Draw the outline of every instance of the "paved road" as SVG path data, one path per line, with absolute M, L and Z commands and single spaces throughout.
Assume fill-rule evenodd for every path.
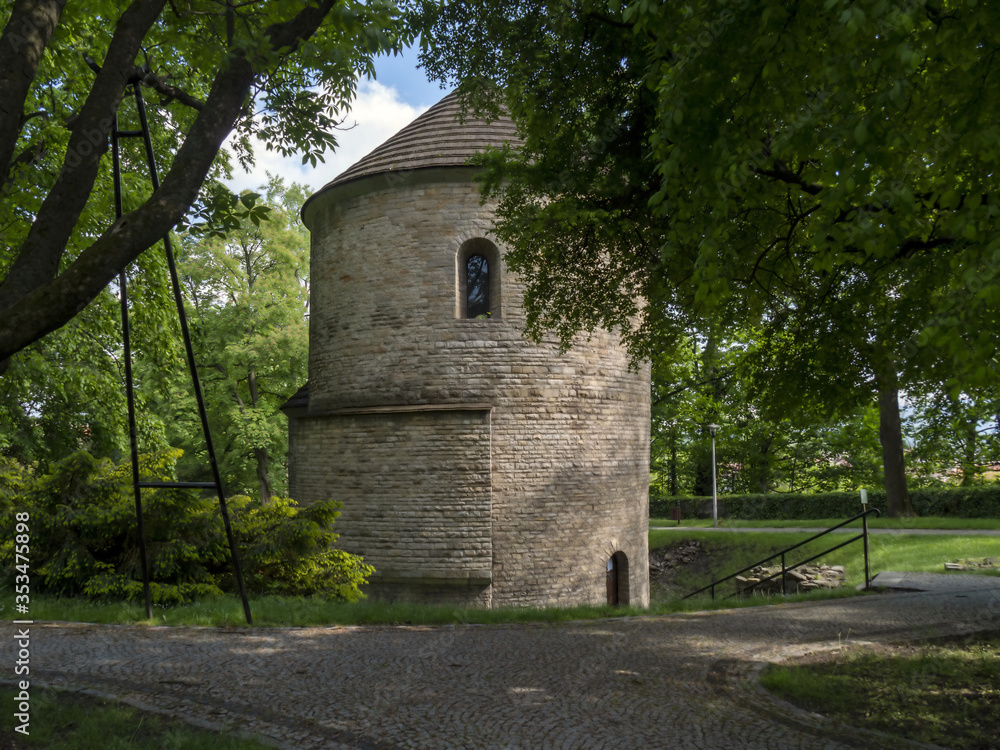
M 765 662 L 847 641 L 889 639 L 988 629 L 1000 627 L 1000 579 L 947 576 L 947 589 L 715 612 L 544 625 L 427 627 L 350 627 L 271 629 L 163 628 L 47 623 L 31 625 L 31 684 L 92 690 L 214 725 L 227 725 L 266 735 L 288 748 L 527 748 L 777 748 L 913 747 L 846 728 L 833 726 L 779 704 L 756 687 L 755 669 Z M 3 664 L 14 663 L 13 637 L 0 640 Z
M 650 526 L 650 530 L 693 531 L 748 533 L 765 533 L 769 532 L 788 533 L 817 533 L 827 530 L 828 527 L 711 527 L 679 526 Z M 933 535 L 964 536 L 1000 536 L 1000 530 L 936 529 L 906 529 L 884 528 L 869 528 L 869 533 L 875 535 Z M 852 533 L 857 534 L 861 532 L 860 526 L 838 528 L 830 533 Z

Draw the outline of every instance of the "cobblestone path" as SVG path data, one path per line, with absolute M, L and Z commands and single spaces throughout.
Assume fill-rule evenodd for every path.
M 776 748 L 913 747 L 843 727 L 822 724 L 807 714 L 784 708 L 756 687 L 755 669 L 763 663 L 844 641 L 899 639 L 1000 627 L 1000 579 L 985 585 L 981 582 L 942 593 L 903 593 L 715 612 L 544 625 L 424 627 L 350 627 L 271 629 L 162 628 L 36 623 L 31 628 L 32 685 L 89 689 L 195 720 L 262 734 L 289 748 L 609 748 Z M 13 664 L 13 638 L 4 638 L 2 663 Z

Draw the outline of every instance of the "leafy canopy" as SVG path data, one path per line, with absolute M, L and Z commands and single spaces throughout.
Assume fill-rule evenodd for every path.
M 235 492 L 255 494 L 266 504 L 272 495 L 284 495 L 288 438 L 287 423 L 279 408 L 307 378 L 309 274 L 309 241 L 298 214 L 306 196 L 303 185 L 286 186 L 280 178 L 271 177 L 259 195 L 243 195 L 243 200 L 268 211 L 269 221 L 255 222 L 249 212 L 226 238 L 184 235 L 179 246 L 180 271 L 190 304 L 188 311 L 209 418 L 213 431 L 225 437 L 219 444 L 220 466 L 226 487 Z M 208 464 L 196 408 L 184 373 L 172 384 L 168 397 L 154 408 L 169 415 L 168 433 L 172 444 L 185 448 L 187 459 L 181 467 L 186 478 L 207 480 Z
M 472 107 L 487 112 L 507 107 L 525 136 L 523 149 L 492 152 L 483 159 L 486 191 L 500 199 L 498 234 L 512 249 L 507 262 L 527 279 L 528 323 L 534 332 L 555 327 L 567 343 L 575 330 L 620 326 L 638 356 L 654 353 L 679 336 L 691 317 L 793 330 L 833 299 L 844 315 L 868 297 L 901 299 L 911 307 L 894 311 L 887 330 L 852 333 L 860 346 L 883 333 L 876 364 L 902 370 L 916 357 L 988 382 L 996 356 L 1000 239 L 991 228 L 997 220 L 996 172 L 1000 156 L 1000 72 L 992 59 L 1000 43 L 1000 17 L 987 1 L 924 0 L 903 4 L 874 0 L 631 2 L 480 0 L 425 8 L 433 24 L 421 57 L 434 76 L 458 81 Z
M 235 129 L 234 152 L 241 163 L 252 161 L 248 138 L 255 134 L 281 153 L 299 153 L 314 165 L 335 142 L 334 126 L 349 106 L 359 75 L 372 75 L 375 55 L 400 49 L 413 36 L 400 7 L 391 0 L 262 0 L 251 2 L 218 0 L 135 0 L 126 4 L 106 0 L 20 0 L 0 8 L 0 184 L 0 362 L 67 322 L 103 291 L 114 276 L 181 221 L 197 201 L 205 178 L 223 175 L 228 165 L 219 152 L 224 141 Z M 107 141 L 118 112 L 123 129 L 138 128 L 135 106 L 125 95 L 128 83 L 139 82 L 146 93 L 158 161 L 164 171 L 161 187 L 151 192 L 145 177 L 145 158 L 134 139 L 124 145 L 125 194 L 132 197 L 121 220 L 113 220 Z M 205 191 L 201 208 L 208 212 L 241 210 L 218 188 Z

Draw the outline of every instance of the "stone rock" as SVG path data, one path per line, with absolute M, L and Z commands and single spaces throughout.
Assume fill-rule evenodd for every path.
M 784 578 L 784 592 L 790 594 L 809 590 L 838 588 L 844 584 L 845 574 L 843 566 L 815 565 L 809 564 L 786 570 L 784 576 L 781 575 L 781 566 L 766 567 L 758 566 L 746 572 L 745 576 L 736 576 L 735 581 L 737 594 L 742 596 L 753 595 L 770 595 L 782 593 L 782 578 Z
M 980 559 L 966 559 L 943 563 L 945 570 L 965 571 L 974 570 L 1000 570 L 1000 565 L 995 558 L 984 558 Z

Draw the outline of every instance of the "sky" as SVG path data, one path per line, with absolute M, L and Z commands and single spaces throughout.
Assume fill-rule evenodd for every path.
M 314 191 L 320 188 L 394 134 L 447 94 L 437 83 L 428 81 L 424 71 L 417 68 L 417 50 L 412 48 L 397 57 L 379 57 L 376 61 L 376 80 L 359 80 L 357 96 L 342 128 L 336 134 L 339 146 L 335 153 L 324 153 L 325 163 L 319 163 L 316 168 L 301 164 L 301 155 L 286 158 L 266 150 L 262 144 L 255 148 L 256 165 L 249 175 L 234 160 L 233 179 L 226 182 L 233 191 L 253 190 L 266 182 L 266 172 L 282 176 L 287 183 L 296 182 L 306 185 Z

